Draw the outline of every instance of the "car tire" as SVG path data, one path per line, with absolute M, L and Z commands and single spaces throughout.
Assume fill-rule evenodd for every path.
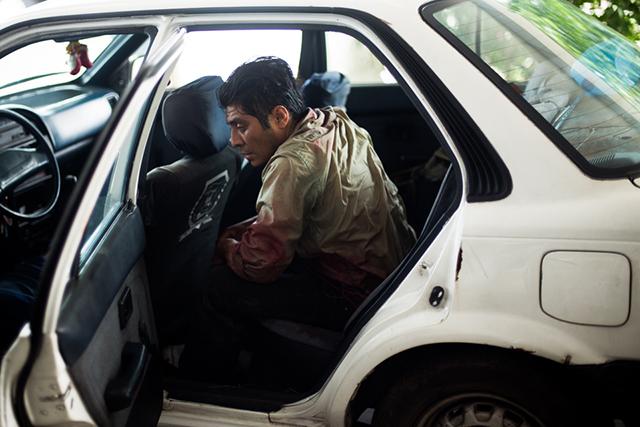
M 551 381 L 552 373 L 535 363 L 527 364 L 517 363 L 503 357 L 490 358 L 452 357 L 432 361 L 419 368 L 406 371 L 389 389 L 374 413 L 373 425 L 377 427 L 390 426 L 404 427 L 413 426 L 445 426 L 468 427 L 472 426 L 563 427 L 580 425 L 567 393 L 563 391 L 562 380 Z

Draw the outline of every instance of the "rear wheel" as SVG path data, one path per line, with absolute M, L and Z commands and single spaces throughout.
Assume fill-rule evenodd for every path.
M 562 387 L 563 382 L 560 377 L 536 364 L 523 365 L 500 357 L 481 360 L 457 357 L 447 360 L 433 361 L 422 367 L 407 371 L 391 387 L 376 409 L 374 417 L 374 426 L 466 427 L 559 427 L 579 425 L 578 417 Z
M 499 396 L 479 393 L 453 395 L 445 399 L 424 412 L 416 422 L 416 426 L 445 426 L 468 427 L 503 427 L 507 426 L 530 427 L 540 427 L 545 425 L 526 409 Z

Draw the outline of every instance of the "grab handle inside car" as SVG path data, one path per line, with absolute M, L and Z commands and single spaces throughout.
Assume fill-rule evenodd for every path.
M 143 379 L 150 359 L 150 354 L 145 344 L 130 342 L 125 345 L 122 353 L 120 370 L 116 376 L 109 383 L 105 392 L 105 402 L 109 411 L 117 411 L 129 407 L 132 402 Z

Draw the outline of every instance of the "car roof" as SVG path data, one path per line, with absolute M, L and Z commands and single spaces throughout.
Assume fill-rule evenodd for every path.
M 352 9 L 370 13 L 392 24 L 394 16 L 400 18 L 409 14 L 417 15 L 420 7 L 434 0 L 365 0 L 245 0 L 241 2 L 234 0 L 119 0 L 112 1 L 104 0 L 93 1 L 75 0 L 49 0 L 20 11 L 5 19 L 0 18 L 0 31 L 26 21 L 39 21 L 46 19 L 108 14 L 153 13 L 160 12 L 183 13 L 201 10 L 221 8 L 233 9 L 262 8 L 270 9 L 279 8 L 329 8 Z

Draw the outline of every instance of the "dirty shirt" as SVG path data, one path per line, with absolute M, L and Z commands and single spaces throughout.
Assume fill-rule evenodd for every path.
M 263 184 L 256 203 L 257 216 L 232 249 L 230 268 L 240 277 L 255 282 L 266 283 L 275 281 L 296 256 L 313 259 L 320 273 L 331 280 L 347 286 L 358 286 L 374 277 L 382 280 L 395 268 L 415 242 L 415 234 L 407 221 L 404 207 L 396 187 L 387 176 L 372 144 L 369 134 L 350 120 L 342 109 L 325 108 L 312 110 L 299 122 L 292 134 L 277 150 L 265 166 L 262 176 Z

